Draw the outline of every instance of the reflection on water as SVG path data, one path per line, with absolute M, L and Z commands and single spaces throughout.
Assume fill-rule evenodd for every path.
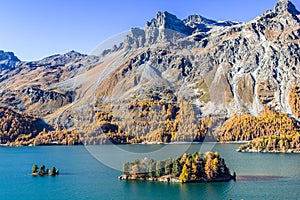
M 238 182 L 243 181 L 271 181 L 283 179 L 289 179 L 289 177 L 277 176 L 237 176 L 236 181 L 240 181 Z
M 189 184 L 167 183 L 150 182 L 134 181 L 125 181 L 125 184 L 123 181 L 124 190 L 129 191 L 131 195 L 127 199 L 136 199 L 133 197 L 141 197 L 141 199 L 193 199 L 191 198 L 200 199 L 229 199 L 231 195 L 230 196 L 230 192 L 234 186 L 235 182 L 223 183 L 193 183 Z

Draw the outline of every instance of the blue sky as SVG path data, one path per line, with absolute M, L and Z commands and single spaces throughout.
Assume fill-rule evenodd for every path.
M 63 53 L 74 50 L 84 53 L 90 53 L 99 43 L 112 35 L 128 30 L 132 27 L 140 27 L 153 18 L 158 11 L 167 11 L 177 15 L 177 17 L 182 19 L 192 14 L 199 14 L 208 18 L 219 20 L 229 20 L 246 22 L 263 13 L 265 10 L 273 8 L 277 0 L 215 0 L 211 1 L 203 0 L 143 0 L 108 0 L 104 1 L 100 0 L 25 0 L 0 0 L 0 22 L 1 26 L 0 41 L 0 49 L 7 51 L 12 51 L 22 60 L 37 60 L 50 55 L 58 53 Z M 298 9 L 300 9 L 300 0 L 292 0 Z

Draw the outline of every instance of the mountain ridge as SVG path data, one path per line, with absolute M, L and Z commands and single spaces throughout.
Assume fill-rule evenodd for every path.
M 247 23 L 219 22 L 205 18 L 199 15 L 192 15 L 182 20 L 167 12 L 160 12 L 142 28 L 133 28 L 121 44 L 97 56 L 85 55 L 72 51 L 66 54 L 50 56 L 39 61 L 27 62 L 16 61 L 18 67 L 0 75 L 0 91 L 1 103 L 13 109 L 41 116 L 51 125 L 61 128 L 74 129 L 94 135 L 113 134 L 122 134 L 122 143 L 127 136 L 141 139 L 175 141 L 187 140 L 192 142 L 196 136 L 200 142 L 205 135 L 218 139 L 219 130 L 223 123 L 237 114 L 247 113 L 258 117 L 267 107 L 277 112 L 284 113 L 298 120 L 298 101 L 300 97 L 298 89 L 291 89 L 300 83 L 300 60 L 299 56 L 300 46 L 300 13 L 290 1 L 281 0 L 276 3 L 273 10 L 269 10 Z M 110 114 L 114 120 L 99 117 Z M 185 127 L 186 121 L 190 122 L 190 127 Z

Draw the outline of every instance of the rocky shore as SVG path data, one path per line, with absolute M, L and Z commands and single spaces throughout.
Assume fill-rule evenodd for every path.
M 177 183 L 181 183 L 181 182 L 178 177 L 174 177 L 170 175 L 156 178 L 147 177 L 143 176 L 133 175 L 122 175 L 118 177 L 120 180 L 137 181 L 147 181 L 158 182 Z M 235 181 L 236 180 L 236 176 L 234 172 L 234 175 L 228 175 L 221 177 L 216 178 L 212 180 L 208 180 L 204 178 L 196 180 L 193 180 L 187 181 L 184 183 L 193 183 L 212 182 L 227 182 L 233 180 Z

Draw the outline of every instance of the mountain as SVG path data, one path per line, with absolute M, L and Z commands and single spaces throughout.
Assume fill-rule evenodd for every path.
M 1 50 L 0 51 L 0 72 L 3 73 L 1 72 L 8 69 L 12 69 L 21 61 L 13 54 L 15 53 L 9 52 L 5 52 Z
M 230 116 L 237 112 L 249 112 L 255 116 L 262 111 L 265 104 L 272 106 L 276 110 L 291 114 L 290 108 L 287 97 L 291 86 L 298 83 L 299 71 L 299 13 L 290 1 L 279 1 L 273 11 L 268 11 L 246 24 L 218 25 L 207 20 L 203 20 L 204 26 L 209 28 L 199 29 L 196 25 L 194 29 L 182 23 L 189 21 L 188 25 L 199 23 L 201 17 L 190 17 L 186 20 L 180 21 L 174 16 L 167 13 L 158 13 L 157 17 L 150 22 L 142 29 L 133 29 L 124 41 L 124 47 L 132 56 L 131 60 L 126 59 L 125 66 L 122 66 L 103 82 L 100 94 L 110 98 L 118 98 L 130 93 L 124 91 L 138 90 L 141 84 L 147 84 L 149 88 L 158 84 L 171 88 L 178 97 L 180 92 L 189 101 L 195 99 L 193 103 L 200 107 L 201 113 L 205 115 L 214 114 L 222 114 Z M 201 100 L 204 94 L 210 97 L 207 102 Z M 203 88 L 197 88 L 197 84 L 202 83 Z
M 54 55 L 43 59 L 39 61 L 27 62 L 14 62 L 16 57 L 12 57 L 5 62 L 10 63 L 14 63 L 14 65 L 11 64 L 10 68 L 0 74 L 0 86 L 1 88 L 0 95 L 2 103 L 20 111 L 25 111 L 40 116 L 44 116 L 50 113 L 55 109 L 62 107 L 62 106 L 72 102 L 74 97 L 74 88 L 70 87 L 60 88 L 56 88 L 55 85 L 60 82 L 68 80 L 80 73 L 94 67 L 100 59 L 95 56 L 87 56 L 74 51 L 72 51 L 62 55 Z
M 18 111 L 40 116 L 49 124 L 61 128 L 76 129 L 95 138 L 107 134 L 112 142 L 116 136 L 120 144 L 129 140 L 174 141 L 203 141 L 203 139 L 220 139 L 220 129 L 225 121 L 238 115 L 248 114 L 257 117 L 267 108 L 298 120 L 300 96 L 299 86 L 300 76 L 300 59 L 299 55 L 300 31 L 300 13 L 289 0 L 279 0 L 273 10 L 269 10 L 247 23 L 239 23 L 227 21 L 220 22 L 197 15 L 192 15 L 182 20 L 167 12 L 158 12 L 155 18 L 145 24 L 144 28 L 133 28 L 121 44 L 110 49 L 97 56 L 83 55 L 74 51 L 61 55 L 57 55 L 33 62 L 21 62 L 11 53 L 0 52 L 0 59 L 6 71 L 0 73 L 0 99 L 2 104 Z

